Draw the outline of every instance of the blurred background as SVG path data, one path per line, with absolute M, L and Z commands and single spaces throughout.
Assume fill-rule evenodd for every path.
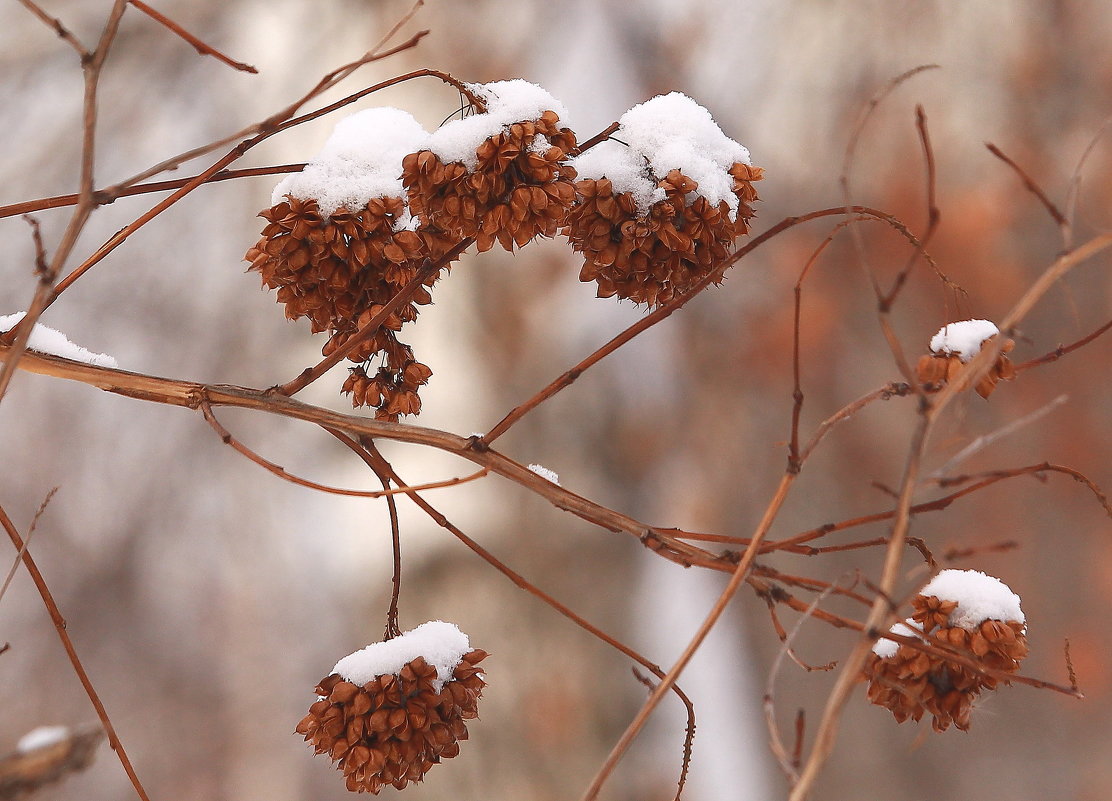
M 755 233 L 789 216 L 842 203 L 838 180 L 849 137 L 869 99 L 895 76 L 922 63 L 940 65 L 902 85 L 877 109 L 860 141 L 851 179 L 854 198 L 924 230 L 927 198 L 914 107 L 923 105 L 937 162 L 941 224 L 929 250 L 968 295 L 956 309 L 925 265 L 916 266 L 891 321 L 913 356 L 943 323 L 970 317 L 1000 318 L 1064 245 L 1048 214 L 983 143 L 996 142 L 1065 209 L 1072 189 L 1076 243 L 1110 227 L 1109 140 L 1098 139 L 1080 173 L 1077 165 L 1112 112 L 1112 9 L 1101 3 L 1038 0 L 895 3 L 878 0 L 429 2 L 401 32 L 431 31 L 416 49 L 363 69 L 327 100 L 409 70 L 433 66 L 472 82 L 520 77 L 542 84 L 567 105 L 582 140 L 652 95 L 678 89 L 701 101 L 765 170 Z M 0 406 L 0 502 L 23 532 L 48 491 L 58 486 L 30 547 L 56 597 L 78 650 L 152 799 L 345 799 L 341 776 L 292 732 L 337 658 L 382 637 L 389 586 L 389 527 L 382 502 L 321 495 L 278 480 L 226 448 L 198 414 L 104 394 L 86 386 L 20 372 Z M 516 460 L 555 469 L 565 487 L 651 524 L 747 537 L 784 468 L 791 407 L 792 288 L 806 260 L 836 222 L 830 217 L 778 236 L 731 270 L 727 281 L 602 363 L 514 428 L 498 445 Z M 968 733 L 903 724 L 855 694 L 814 799 L 976 797 L 1106 799 L 1112 794 L 1112 616 L 1112 525 L 1082 485 L 1054 476 L 1012 479 L 913 521 L 912 531 L 936 552 L 1016 542 L 954 563 L 997 575 L 1022 596 L 1032 647 L 1025 673 L 1065 684 L 1063 641 L 1068 637 L 1085 701 L 1017 686 L 983 699 Z M 434 769 L 407 797 L 544 801 L 578 797 L 646 695 L 628 661 L 512 585 L 403 501 L 403 630 L 433 617 L 455 621 L 486 651 L 489 686 L 462 756 Z M 281 383 L 317 360 L 324 339 L 288 321 L 243 262 L 276 177 L 204 186 L 127 241 L 50 309 L 42 321 L 136 372 L 257 387 Z M 96 183 L 110 185 L 156 162 L 259 121 L 306 91 L 327 71 L 368 51 L 410 7 L 405 1 L 161 0 L 156 7 L 214 46 L 260 70 L 241 74 L 197 52 L 131 8 L 102 78 Z M 465 257 L 405 338 L 434 372 L 418 423 L 464 435 L 490 429 L 506 412 L 645 313 L 629 304 L 594 298 L 565 242 Z M 496 477 L 427 495 L 454 523 L 542 588 L 664 667 L 677 657 L 725 581 L 723 576 L 665 563 L 629 537 L 596 529 Z M 1000 387 L 988 403 L 971 393 L 954 403 L 930 444 L 924 472 L 931 474 L 977 437 L 1052 405 L 1044 416 L 952 467 L 950 474 L 1059 462 L 1110 488 L 1111 336 Z M 779 644 L 763 602 L 744 588 L 680 683 L 694 699 L 699 720 L 687 800 L 784 799 L 787 785 L 769 754 L 760 703 Z M 0 5 L 0 128 L 5 134 L 0 205 L 76 190 L 82 81 L 74 52 L 16 2 Z M 857 255 L 844 235 L 826 251 L 803 287 L 803 436 L 840 406 L 898 377 Z M 807 465 L 771 534 L 776 537 L 890 507 L 906 456 L 915 403 L 898 399 L 870 407 L 836 429 Z M 21 568 L 0 607 L 0 753 L 37 725 L 96 721 L 29 578 Z M 373 488 L 373 475 L 319 429 L 263 415 L 217 409 L 220 421 L 242 441 L 293 472 L 333 485 Z M 1020 362 L 1082 337 L 1108 320 L 1112 302 L 1105 255 L 1070 273 L 1025 320 L 1013 357 Z M 615 801 L 671 799 L 681 759 L 683 711 L 669 698 L 602 793 Z M 24 309 L 33 293 L 33 250 L 26 222 L 4 218 L 0 315 Z M 835 676 L 784 664 L 774 689 L 785 732 L 801 707 L 812 732 Z M 458 109 L 456 92 L 426 78 L 371 96 L 352 108 L 396 104 L 432 128 Z M 54 799 L 129 798 L 130 784 L 104 745 L 92 768 L 40 794 Z M 770 566 L 827 580 L 878 576 L 879 550 L 813 558 L 776 556 Z M 333 117 L 269 139 L 236 166 L 304 162 L 325 142 Z M 471 472 L 460 460 L 383 443 L 401 475 L 413 484 Z M 148 194 L 99 209 L 78 245 L 73 264 L 162 196 Z M 907 246 L 889 228 L 863 224 L 867 260 L 886 284 L 906 262 Z M 43 0 L 43 5 L 92 47 L 110 3 Z M 812 665 L 842 658 L 851 636 L 808 621 L 796 649 Z M 339 370 L 303 393 L 304 400 L 344 411 Z M 36 214 L 52 251 L 68 216 L 58 209 Z M 831 536 L 832 543 L 885 535 L 881 524 Z M 945 492 L 924 482 L 917 501 Z

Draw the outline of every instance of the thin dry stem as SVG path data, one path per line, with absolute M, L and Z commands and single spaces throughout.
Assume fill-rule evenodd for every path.
M 132 766 L 122 743 L 119 739 L 103 704 L 81 662 L 66 629 L 66 623 L 42 575 L 30 554 L 25 548 L 25 544 L 4 509 L 0 506 L 0 525 L 4 528 L 16 549 L 21 553 L 21 558 L 41 597 L 69 659 L 108 736 L 110 746 L 115 751 L 139 798 L 143 801 L 151 801 Z
M 259 73 L 255 67 L 232 59 L 186 30 L 177 23 L 146 4 L 140 0 L 127 0 L 131 5 L 165 27 L 195 48 L 199 54 L 211 56 L 237 70 L 254 74 Z

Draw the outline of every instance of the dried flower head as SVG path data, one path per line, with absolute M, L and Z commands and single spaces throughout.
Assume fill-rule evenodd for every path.
M 986 320 L 968 320 L 944 325 L 930 341 L 930 353 L 922 356 L 917 367 L 918 378 L 927 391 L 938 391 L 957 375 L 963 366 L 979 353 L 984 343 L 999 335 L 999 331 L 995 324 Z M 991 368 L 975 385 L 976 392 L 983 398 L 989 398 L 999 380 L 1014 380 L 1016 372 L 1007 355 L 1014 347 L 1014 341 L 1006 338 L 1001 345 L 1001 350 Z
M 474 237 L 478 251 L 488 251 L 496 242 L 510 252 L 538 236 L 553 236 L 559 230 L 576 195 L 572 183 L 576 172 L 565 161 L 576 146 L 575 133 L 561 124 L 562 106 L 540 87 L 518 80 L 470 87 L 486 103 L 484 111 L 446 124 L 430 137 L 429 148 L 405 157 L 402 176 L 413 212 L 425 222 L 459 237 Z
M 308 317 L 313 333 L 326 332 L 331 335 L 322 352 L 330 356 L 373 318 L 432 261 L 439 260 L 458 243 L 433 225 L 419 226 L 407 206 L 400 177 L 403 156 L 427 144 L 429 134 L 407 113 L 384 107 L 359 112 L 341 121 L 319 155 L 301 172 L 289 175 L 276 186 L 272 206 L 260 214 L 267 222 L 260 240 L 245 256 L 268 288 L 275 289 L 289 319 Z M 421 406 L 417 391 L 432 373 L 414 359 L 412 349 L 396 338 L 402 324 L 416 320 L 419 306 L 432 302 L 429 289 L 439 277 L 440 270 L 425 276 L 411 300 L 391 314 L 347 358 L 356 364 L 341 391 L 351 394 L 353 406 L 373 405 L 378 418 L 396 420 L 402 414 L 416 414 Z
M 1028 651 L 1025 624 L 1018 597 L 997 579 L 975 571 L 942 571 L 912 602 L 915 611 L 911 618 L 892 627 L 891 633 L 922 641 L 922 648 L 885 639 L 878 641 L 864 669 L 869 701 L 888 708 L 900 723 L 909 718 L 916 721 L 928 712 L 931 716 L 935 731 L 944 731 L 951 725 L 967 731 L 975 698 L 984 690 L 994 690 L 1004 680 L 946 658 L 949 650 L 992 670 L 1014 674 Z
M 387 784 L 399 789 L 421 780 L 431 766 L 459 754 L 459 742 L 469 737 L 465 721 L 477 718 L 477 702 L 485 684 L 479 664 L 487 655 L 484 651 L 470 649 L 467 637 L 451 624 L 434 620 L 396 638 L 372 645 L 339 661 L 331 674 L 315 688 L 319 697 L 296 728 L 319 754 L 326 752 L 345 776 L 349 791 L 378 793 Z
M 578 202 L 569 214 L 565 232 L 574 248 L 585 256 L 580 280 L 597 282 L 599 297 L 615 296 L 650 305 L 663 304 L 718 270 L 736 237 L 747 232 L 757 194 L 752 183 L 762 178 L 762 170 L 751 165 L 748 150 L 724 135 L 707 110 L 680 93 L 671 93 L 643 103 L 624 113 L 611 140 L 603 142 L 572 160 L 580 179 L 576 184 Z

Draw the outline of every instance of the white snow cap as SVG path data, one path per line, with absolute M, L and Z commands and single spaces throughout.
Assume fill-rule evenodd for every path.
M 563 126 L 568 127 L 567 109 L 549 93 L 538 85 L 519 79 L 483 84 L 466 84 L 467 88 L 486 103 L 487 111 L 447 122 L 431 135 L 428 148 L 445 163 L 460 162 L 469 170 L 474 169 L 478 161 L 476 151 L 483 141 L 515 123 L 539 118 L 546 110 L 557 113 Z
M 31 350 L 107 368 L 118 369 L 118 361 L 110 355 L 92 352 L 70 341 L 61 331 L 36 323 L 32 330 L 27 347 Z M 25 317 L 25 312 L 19 312 L 10 315 L 0 316 L 0 333 L 4 333 L 15 327 Z
M 59 743 L 70 737 L 70 731 L 68 727 L 60 725 L 37 727 L 26 734 L 17 742 L 16 751 L 23 754 Z
M 398 674 L 402 667 L 419 656 L 437 670 L 437 680 L 434 684 L 437 691 L 451 678 L 463 655 L 471 651 L 468 637 L 454 624 L 441 621 L 429 621 L 391 640 L 372 644 L 339 660 L 332 671 L 351 683 L 361 686 L 381 675 Z
M 356 112 L 339 121 L 320 153 L 310 161 L 302 172 L 289 174 L 275 188 L 272 194 L 272 204 L 277 204 L 288 194 L 300 199 L 316 199 L 321 215 L 328 217 L 341 207 L 356 211 L 364 207 L 370 199 L 386 197 L 406 197 L 401 180 L 402 160 L 406 155 L 425 149 L 430 135 L 409 113 L 392 107 L 379 107 Z
M 751 165 L 750 153 L 745 147 L 725 135 L 708 110 L 682 93 L 672 92 L 651 99 L 630 109 L 619 120 L 620 127 L 611 140 L 597 145 L 572 161 L 581 179 L 609 178 L 616 192 L 631 192 L 640 214 L 645 215 L 651 205 L 665 196 L 655 184 L 675 168 L 698 183 L 698 188 L 688 199 L 689 204 L 698 196 L 704 196 L 713 206 L 725 200 L 729 206 L 732 219 L 736 219 L 739 201 L 732 191 L 733 180 L 728 171 L 735 162 Z
M 527 468 L 531 471 L 554 484 L 560 485 L 559 477 L 556 472 L 539 464 L 530 464 Z
M 889 629 L 890 633 L 903 636 L 914 636 L 922 634 L 922 626 L 911 618 L 895 624 Z M 880 657 L 886 659 L 895 656 L 900 646 L 898 642 L 887 639 L 878 639 L 871 650 Z
M 949 617 L 950 624 L 973 632 L 984 620 L 1015 621 L 1021 623 L 1026 622 L 1020 606 L 1020 598 L 998 579 L 975 570 L 964 570 L 948 569 L 940 572 L 919 593 L 925 596 L 935 596 L 944 601 L 954 601 L 959 604 Z
M 978 354 L 984 341 L 999 333 L 997 326 L 989 320 L 975 319 L 951 323 L 942 327 L 929 343 L 931 351 L 940 355 L 957 355 L 962 362 L 968 362 Z

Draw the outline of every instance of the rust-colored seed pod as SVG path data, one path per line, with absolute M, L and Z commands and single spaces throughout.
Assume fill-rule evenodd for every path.
M 537 236 L 554 236 L 563 224 L 575 198 L 574 182 L 575 170 L 564 161 L 576 146 L 575 134 L 569 129 L 560 127 L 558 114 L 546 110 L 538 119 L 515 122 L 483 141 L 475 150 L 476 164 L 470 168 L 459 162 L 444 163 L 436 153 L 426 150 L 407 156 L 403 161 L 402 179 L 407 191 L 411 211 L 423 221 L 457 238 L 474 237 L 479 252 L 491 249 L 495 243 L 512 252 L 514 246 L 521 247 Z
M 295 728 L 319 754 L 328 754 L 345 777 L 349 791 L 377 793 L 387 784 L 402 790 L 411 782 L 419 782 L 433 765 L 459 754 L 459 742 L 468 738 L 465 720 L 477 718 L 477 703 L 485 684 L 479 664 L 488 654 L 476 649 L 464 654 L 449 680 L 439 683 L 437 669 L 418 656 L 395 673 L 380 675 L 359 686 L 334 673 L 322 680 L 315 690 L 319 698 Z
M 244 256 L 267 288 L 277 290 L 277 301 L 284 304 L 287 318 L 308 317 L 313 333 L 328 332 L 331 336 L 321 351 L 328 356 L 344 345 L 357 330 L 371 320 L 431 260 L 439 259 L 459 242 L 432 224 L 413 231 L 400 226 L 408 210 L 401 197 L 373 198 L 358 213 L 341 208 L 328 217 L 322 216 L 316 202 L 287 195 L 284 200 L 259 214 L 268 221 L 261 238 Z M 418 316 L 418 306 L 432 302 L 429 289 L 439 277 L 439 272 L 426 278 L 410 301 L 385 319 L 380 328 L 346 357 L 361 366 L 353 369 L 340 392 L 351 395 L 353 406 L 375 407 L 377 418 L 395 421 L 403 414 L 418 414 L 421 404 L 417 391 L 432 372 L 421 364 L 423 380 L 416 381 L 412 349 L 397 340 L 395 332 Z M 384 365 L 375 378 L 369 378 L 365 366 L 381 353 Z
M 734 217 L 725 201 L 714 204 L 698 194 L 690 204 L 686 199 L 698 190 L 698 183 L 675 168 L 656 184 L 665 196 L 651 206 L 646 214 L 640 213 L 631 192 L 617 192 L 608 178 L 580 180 L 575 184 L 578 201 L 569 213 L 564 230 L 574 249 L 585 256 L 579 280 L 597 282 L 599 298 L 614 296 L 653 306 L 668 302 L 719 269 L 736 237 L 748 232 L 748 224 L 753 215 L 752 205 L 758 198 L 752 183 L 762 177 L 761 169 L 738 162 L 729 169 L 739 206 Z
M 920 357 L 917 367 L 917 377 L 926 392 L 938 392 L 958 375 L 964 363 L 972 359 L 986 343 L 996 338 L 996 327 L 987 321 L 971 320 L 946 325 L 932 341 L 931 352 Z M 1017 374 L 1007 355 L 1013 350 L 1015 344 L 1013 339 L 1003 339 L 1000 351 L 988 372 L 977 381 L 973 388 L 981 397 L 987 399 L 995 389 L 1000 380 L 1013 380 Z M 979 336 L 963 344 L 969 350 L 957 352 L 947 346 L 935 347 L 948 329 L 964 327 L 968 330 L 970 325 L 980 325 L 986 334 L 982 340 Z
M 1007 682 L 945 658 L 943 652 L 948 648 L 986 668 L 1014 674 L 1028 651 L 1024 623 L 1016 621 L 984 620 L 972 630 L 949 624 L 950 617 L 959 604 L 932 596 L 919 595 L 912 601 L 915 612 L 904 628 L 904 633 L 931 635 L 937 646 L 928 652 L 902 643 L 882 654 L 875 652 L 870 655 L 863 672 L 868 684 L 867 697 L 873 703 L 888 708 L 899 723 L 909 719 L 917 721 L 925 714 L 931 714 L 933 730 L 942 732 L 952 725 L 961 730 L 968 730 L 974 701 L 982 691 L 996 689 L 999 684 Z

